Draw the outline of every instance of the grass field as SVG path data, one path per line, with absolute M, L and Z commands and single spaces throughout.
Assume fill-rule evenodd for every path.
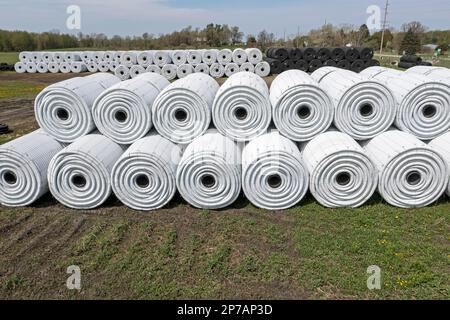
M 418 209 L 400 209 L 387 205 L 376 195 L 363 207 L 356 209 L 324 209 L 310 195 L 298 205 L 288 210 L 272 212 L 255 208 L 242 195 L 233 206 L 225 210 L 199 210 L 190 206 L 177 196 L 166 208 L 152 212 L 137 212 L 124 207 L 113 196 L 99 209 L 88 211 L 77 211 L 64 208 L 48 194 L 30 207 L 16 209 L 0 207 L 0 299 L 31 298 L 67 298 L 72 299 L 113 298 L 171 298 L 175 299 L 200 298 L 373 299 L 450 299 L 449 252 L 450 200 L 445 197 L 430 207 Z M 33 88 L 64 79 L 65 75 L 32 75 L 0 74 L 0 88 L 9 88 L 5 97 L 0 98 L 0 121 L 6 120 L 14 132 L 2 139 L 10 140 L 37 128 L 33 113 Z M 71 265 L 80 266 L 82 290 L 68 290 L 65 285 L 68 275 L 65 270 Z M 367 290 L 367 268 L 370 264 L 381 267 L 381 290 Z

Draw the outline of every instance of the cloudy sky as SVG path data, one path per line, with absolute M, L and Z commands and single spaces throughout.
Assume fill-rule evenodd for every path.
M 77 33 L 66 28 L 67 15 L 66 10 L 69 5 L 78 5 L 81 10 L 81 33 L 104 33 L 110 36 L 117 34 L 122 35 L 140 35 L 145 32 L 156 34 L 165 33 L 180 29 L 186 26 L 203 27 L 209 22 L 222 23 L 239 26 L 246 34 L 254 34 L 264 29 L 274 32 L 278 37 L 282 37 L 285 32 L 287 36 L 295 34 L 299 28 L 301 33 L 305 33 L 312 28 L 317 28 L 325 22 L 336 24 L 348 24 L 359 25 L 366 22 L 369 15 L 365 12 L 370 5 L 377 5 L 384 8 L 385 0 L 256 0 L 84 0 L 0 0 L 0 29 L 38 31 L 46 31 L 58 29 L 62 32 Z M 450 0 L 389 0 L 388 21 L 390 26 L 397 28 L 403 23 L 415 20 L 420 21 L 431 29 L 450 29 Z

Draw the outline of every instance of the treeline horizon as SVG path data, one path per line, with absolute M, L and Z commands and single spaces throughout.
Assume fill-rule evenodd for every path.
M 223 25 L 210 23 L 204 29 L 189 26 L 180 30 L 157 36 L 146 32 L 140 36 L 122 36 L 116 35 L 109 37 L 102 33 L 85 34 L 81 33 L 74 35 L 61 33 L 55 31 L 36 33 L 37 32 L 0 30 L 0 51 L 37 51 L 57 49 L 81 48 L 125 50 L 163 49 L 176 48 L 180 49 L 197 48 L 218 48 L 228 46 L 241 46 L 258 47 L 264 50 L 271 46 L 290 46 L 294 47 L 317 46 L 344 46 L 348 44 L 355 46 L 368 46 L 375 50 L 379 49 L 381 40 L 381 31 L 371 33 L 365 24 L 358 27 L 351 25 L 345 25 L 335 26 L 331 24 L 326 24 L 319 28 L 310 30 L 309 34 L 287 38 L 276 38 L 274 33 L 263 30 L 256 35 L 248 34 L 244 39 L 244 33 L 236 26 Z M 403 24 L 399 30 L 387 29 L 385 33 L 383 46 L 385 51 L 404 51 L 405 33 L 409 39 L 412 33 L 415 37 L 414 42 L 415 46 L 413 51 L 420 52 L 423 44 L 436 44 L 444 51 L 449 50 L 450 38 L 450 30 L 430 30 L 418 21 Z

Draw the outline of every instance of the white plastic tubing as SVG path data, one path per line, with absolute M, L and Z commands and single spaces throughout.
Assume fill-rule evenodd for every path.
M 406 74 L 410 74 L 412 73 L 424 75 L 433 80 L 443 82 L 447 84 L 450 84 L 450 69 L 443 67 L 421 66 L 417 66 L 410 68 L 405 71 Z
M 276 132 L 271 132 L 258 137 L 247 144 L 243 150 L 242 159 L 242 184 L 244 192 L 249 201 L 258 207 L 271 210 L 279 210 L 291 207 L 298 203 L 304 196 L 308 190 L 309 180 L 309 173 L 304 164 L 299 150 L 295 143 Z
M 149 132 L 152 127 L 152 106 L 157 96 L 170 83 L 162 76 L 155 73 L 146 73 L 134 78 L 118 83 L 101 93 L 95 101 L 92 111 L 94 121 L 99 131 L 117 143 L 122 144 L 131 144 L 143 137 Z
M 105 136 L 101 135 L 97 133 L 93 133 L 80 138 L 73 143 L 62 150 L 54 156 L 49 165 L 48 172 L 48 179 L 50 191 L 55 198 L 65 206 L 75 209 L 90 209 L 98 207 L 105 202 L 111 193 L 111 174 L 113 167 L 124 151 L 124 147 L 117 144 Z
M 197 208 L 210 209 L 216 209 L 223 208 L 233 203 L 237 198 L 241 189 L 241 148 L 234 142 L 230 139 L 211 129 L 188 145 L 183 155 L 178 167 L 176 180 L 178 189 L 183 198 L 189 203 Z
M 159 135 L 153 132 L 147 136 L 137 141 L 129 147 L 117 162 L 112 171 L 112 187 L 115 194 L 122 203 L 136 210 L 154 210 L 162 207 L 168 203 L 173 197 L 176 191 L 176 171 L 181 155 L 181 151 L 180 147 Z
M 360 145 L 348 135 L 344 133 L 336 131 L 328 131 L 317 136 L 305 145 L 303 145 L 303 159 L 310 174 L 310 190 L 315 199 L 325 207 L 358 207 L 365 203 L 372 195 L 376 189 L 378 178 L 377 172 L 375 167 Z
M 248 141 L 266 132 L 271 120 L 271 105 L 269 99 L 269 90 L 266 83 L 261 77 L 249 72 L 238 72 L 227 79 L 217 92 L 212 109 L 212 115 L 214 123 L 219 132 L 237 141 Z
M 356 140 L 364 140 L 372 138 L 381 133 L 389 129 L 395 118 L 397 109 L 395 100 L 392 92 L 386 85 L 376 80 L 372 80 L 368 77 L 354 72 L 333 67 L 321 67 L 311 74 L 314 79 L 321 84 L 322 88 L 329 94 L 335 106 L 334 121 L 335 126 L 342 132 L 346 133 Z
M 273 81 L 270 88 L 270 98 L 273 110 L 273 119 L 276 126 L 283 135 L 295 141 L 307 141 L 312 139 L 318 134 L 327 130 L 332 123 L 334 116 L 334 106 L 331 99 L 318 82 L 305 72 L 298 70 L 291 70 L 280 73 Z
M 84 77 L 78 77 L 53 84 L 45 88 L 36 98 L 34 108 L 36 119 L 40 127 L 60 142 L 70 143 L 94 130 L 95 126 L 91 111 L 95 99 L 106 89 L 121 81 L 113 75 L 105 73 L 100 73 Z
M 429 140 L 434 138 L 445 132 L 450 130 L 450 83 L 448 84 L 423 75 L 412 73 L 406 73 L 392 69 L 380 67 L 371 67 L 362 71 L 361 73 L 383 83 L 390 88 L 396 99 L 398 106 L 398 110 L 395 122 L 396 126 L 403 131 L 409 132 L 422 140 Z
M 363 144 L 366 152 L 377 168 L 379 175 L 378 191 L 385 201 L 394 206 L 406 208 L 425 206 L 434 202 L 443 194 L 448 185 L 449 177 L 448 165 L 440 154 L 412 135 L 408 133 L 397 130 L 390 130 Z
M 166 87 L 158 96 L 152 106 L 152 113 L 154 125 L 157 130 L 161 135 L 175 143 L 184 144 L 190 143 L 193 139 L 204 133 L 209 127 L 211 120 L 211 110 L 215 95 L 219 88 L 218 82 L 208 75 L 200 73 L 191 74 L 184 78 L 176 81 Z
M 31 204 L 48 191 L 47 174 L 47 169 L 50 161 L 55 154 L 63 149 L 63 145 L 42 130 L 40 129 L 0 146 L 0 204 L 13 207 L 20 206 L 26 206 Z
M 436 138 L 431 141 L 428 145 L 431 148 L 439 153 L 444 159 L 447 163 L 447 164 L 450 169 L 450 132 L 447 132 Z M 450 177 L 449 175 L 448 182 L 447 195 L 450 196 Z

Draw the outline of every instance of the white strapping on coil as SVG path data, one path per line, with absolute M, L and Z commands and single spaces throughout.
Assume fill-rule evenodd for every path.
M 130 146 L 116 163 L 112 172 L 112 187 L 115 194 L 122 203 L 136 210 L 153 210 L 158 209 L 166 205 L 173 197 L 176 191 L 176 170 L 181 157 L 181 151 L 180 147 L 159 135 L 155 133 L 153 133 L 137 141 Z
M 105 136 L 97 133 L 93 133 L 82 137 L 59 152 L 52 159 L 48 168 L 48 181 L 50 190 L 52 194 L 59 202 L 68 207 L 75 209 L 90 209 L 98 207 L 105 202 L 111 193 L 111 180 L 110 176 L 114 165 L 126 149 L 117 144 Z
M 177 170 L 177 188 L 184 199 L 194 207 L 206 209 L 217 209 L 226 207 L 233 203 L 239 195 L 241 188 L 241 148 L 234 142 L 230 139 L 222 135 L 215 130 L 210 129 L 202 136 L 195 139 L 185 150 Z
M 36 119 L 40 127 L 42 128 L 57 140 L 67 143 L 73 142 L 77 138 L 87 134 L 96 128 L 91 113 L 92 106 L 96 98 L 106 89 L 120 81 L 117 77 L 106 73 L 98 73 L 84 77 L 77 77 L 50 85 L 40 92 L 35 101 L 34 108 Z
M 406 208 L 426 206 L 436 201 L 444 192 L 448 185 L 449 168 L 441 155 L 411 134 L 397 130 L 390 130 L 368 141 L 363 143 L 364 149 L 377 168 L 379 175 L 378 191 L 385 201 L 394 206 Z
M 218 82 L 209 76 L 202 73 L 195 73 L 174 82 L 168 86 L 159 94 L 152 107 L 152 113 L 154 125 L 158 132 L 163 136 L 176 143 L 183 144 L 189 143 L 195 138 L 204 133 L 209 127 L 211 120 L 211 110 L 215 95 L 219 87 Z
M 244 193 L 251 203 L 258 207 L 271 210 L 278 210 L 290 208 L 299 202 L 307 192 L 309 184 L 309 174 L 303 162 L 301 154 L 296 144 L 281 135 L 277 132 L 271 132 L 258 137 L 247 144 L 243 150 L 242 157 L 242 184 Z
M 152 106 L 157 96 L 170 83 L 163 76 L 153 73 L 146 73 L 129 80 L 123 81 L 112 86 L 108 89 L 102 92 L 95 101 L 92 110 L 92 116 L 99 131 L 117 143 L 122 144 L 131 144 L 143 137 L 149 132 L 152 127 Z
M 445 132 L 450 130 L 450 85 L 419 74 L 407 73 L 392 69 L 380 67 L 370 67 L 360 73 L 382 82 L 391 89 L 398 103 L 398 109 L 395 124 L 401 130 L 411 133 L 420 139 L 425 140 L 429 140 L 434 138 Z
M 302 145 L 303 151 L 303 159 L 310 174 L 310 190 L 315 199 L 321 204 L 326 207 L 357 207 L 362 205 L 371 198 L 376 188 L 378 178 L 376 168 L 359 144 L 348 135 L 344 133 L 330 130 L 330 131 L 320 134 L 307 143 Z
M 63 149 L 62 144 L 40 129 L 0 146 L 0 202 L 2 205 L 15 207 L 20 206 L 26 206 L 31 204 L 48 191 L 47 176 L 47 169 L 50 161 L 55 154 Z
M 239 72 L 228 78 L 218 91 L 215 98 L 212 110 L 212 117 L 215 125 L 219 132 L 237 141 L 249 141 L 266 132 L 271 120 L 272 111 L 269 99 L 269 91 L 266 82 L 260 77 L 253 73 L 245 72 Z
M 306 141 L 310 140 L 320 133 L 324 132 L 331 126 L 334 116 L 334 107 L 330 97 L 322 88 L 318 82 L 305 72 L 298 70 L 288 70 L 278 75 L 273 81 L 270 88 L 270 97 L 272 108 L 272 114 L 275 125 L 281 133 L 290 139 L 297 141 Z

